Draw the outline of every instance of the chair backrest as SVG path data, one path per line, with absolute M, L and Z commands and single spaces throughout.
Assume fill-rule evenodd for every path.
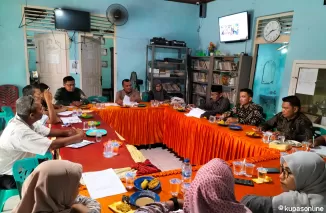
M 13 85 L 1 85 L 0 88 L 0 107 L 5 106 L 10 106 L 15 114 L 16 111 L 16 101 L 19 97 L 19 94 L 18 87 L 17 87 Z
M 12 109 L 10 108 L 12 107 L 6 106 L 2 106 L 1 109 L 4 113 L 5 117 L 4 116 L 6 123 L 6 124 L 15 116 Z
M 13 166 L 13 174 L 16 184 L 18 190 L 21 197 L 21 191 L 23 184 L 25 180 L 34 170 L 39 164 L 38 159 L 36 158 L 24 158 L 26 159 L 22 159 L 15 162 Z

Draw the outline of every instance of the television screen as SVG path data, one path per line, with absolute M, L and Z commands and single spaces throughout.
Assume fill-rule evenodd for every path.
M 88 12 L 79 11 L 66 9 L 55 9 L 55 27 L 56 29 L 60 29 L 76 31 L 90 32 L 90 13 Z
M 239 41 L 248 40 L 249 38 L 248 13 L 246 12 L 241 12 L 243 13 L 239 13 L 227 16 L 221 17 L 219 19 L 220 40 L 220 42 L 226 42 Z

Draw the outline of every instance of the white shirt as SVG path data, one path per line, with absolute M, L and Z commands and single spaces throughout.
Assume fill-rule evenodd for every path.
M 46 114 L 43 114 L 42 118 L 38 121 L 40 124 L 45 126 L 47 121 L 49 118 Z
M 46 137 L 50 134 L 50 129 L 44 126 L 39 122 L 35 122 L 32 130 L 17 114 L 14 118 L 9 121 L 7 126 L 0 137 L 0 174 L 12 175 L 12 169 L 14 162 L 21 159 L 30 157 L 34 157 L 36 154 L 43 155 L 47 152 L 52 142 L 51 140 Z

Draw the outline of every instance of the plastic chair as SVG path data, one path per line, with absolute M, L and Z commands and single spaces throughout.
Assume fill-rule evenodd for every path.
M 36 155 L 37 160 L 38 159 L 42 159 L 51 160 L 53 159 L 53 157 L 52 153 L 48 151 L 45 155 Z
M 16 182 L 17 189 L 19 193 L 19 194 L 21 198 L 21 191 L 23 184 L 25 180 L 34 170 L 39 164 L 38 159 L 36 158 L 24 158 L 26 159 L 19 160 L 14 163 L 13 168 L 13 175 Z
M 10 197 L 18 195 L 19 193 L 17 189 L 10 189 L 6 190 L 0 190 L 0 212 L 2 212 L 5 204 L 6 202 Z
M 107 97 L 101 96 L 92 96 L 88 97 L 88 99 L 89 102 L 94 102 L 103 103 L 108 102 L 108 101 Z
M 15 116 L 12 109 L 10 108 L 12 107 L 6 106 L 2 106 L 1 109 L 3 111 L 5 118 L 4 116 L 6 123 L 6 124 Z
M 316 124 L 313 124 L 314 138 L 315 136 L 315 138 L 320 136 L 322 135 L 326 135 L 326 130 L 324 126 Z
M 11 107 L 13 112 L 15 113 L 16 111 L 16 100 L 19 98 L 19 94 L 18 87 L 13 85 L 1 85 L 0 88 L 0 106 L 9 106 Z

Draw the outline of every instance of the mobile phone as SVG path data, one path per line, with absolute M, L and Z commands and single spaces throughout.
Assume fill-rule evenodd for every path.
M 242 179 L 235 178 L 235 184 L 246 185 L 244 186 L 249 186 L 253 187 L 254 186 L 254 182 L 252 180 Z
M 265 168 L 267 169 L 267 173 L 269 173 L 274 174 L 272 173 L 276 174 L 279 174 L 280 173 L 280 169 L 278 168 Z

